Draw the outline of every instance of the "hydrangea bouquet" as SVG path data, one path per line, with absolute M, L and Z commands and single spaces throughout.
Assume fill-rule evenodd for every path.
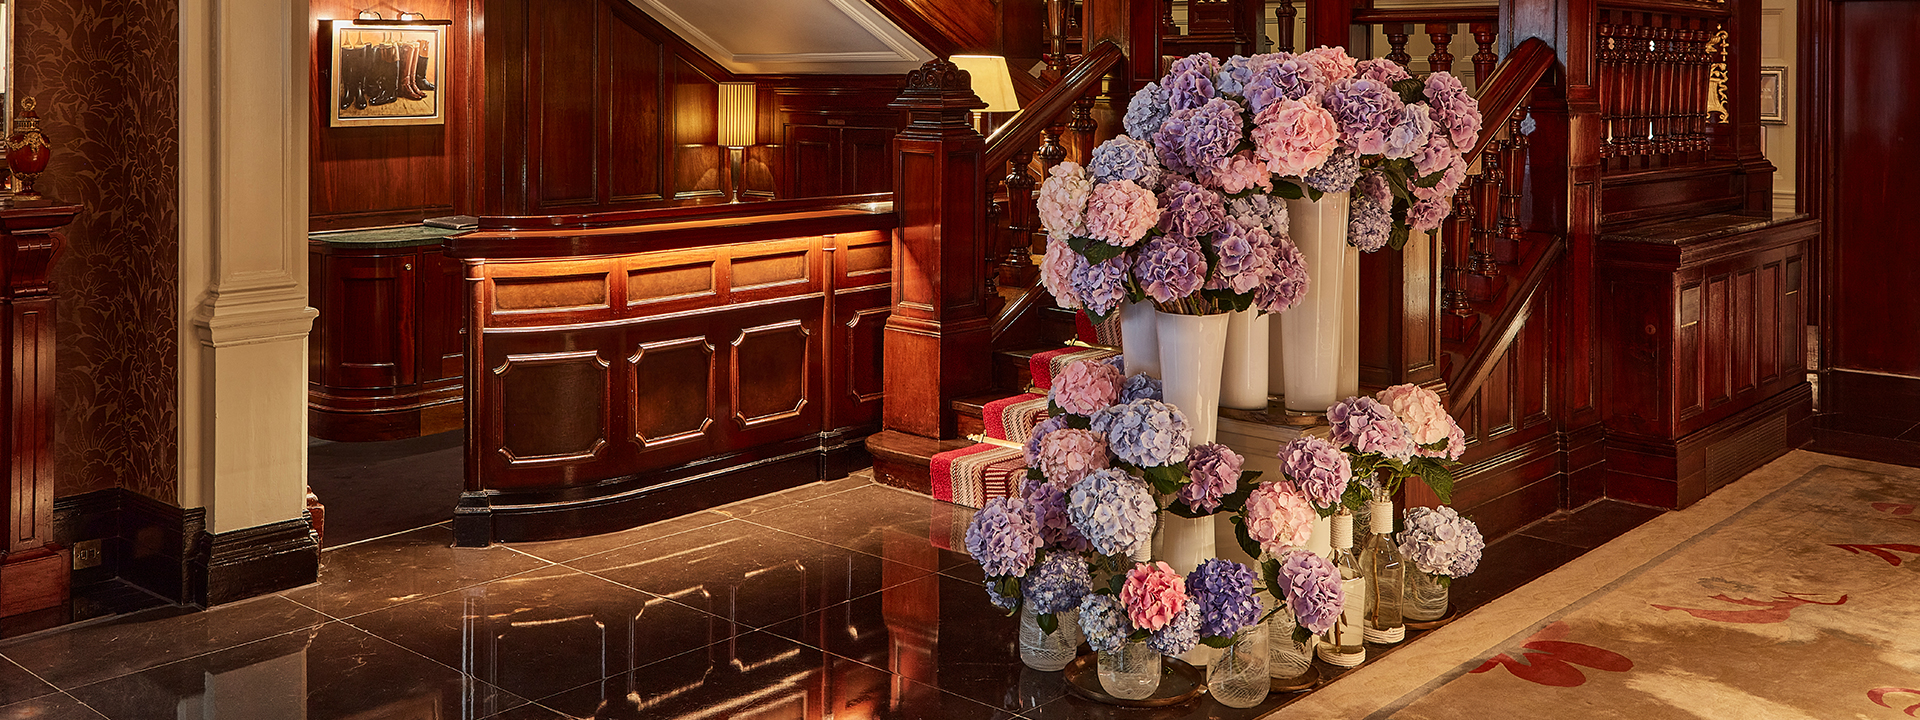
M 1442 506 L 1437 508 L 1420 507 L 1410 508 L 1405 514 L 1405 528 L 1399 544 L 1400 553 L 1420 571 L 1436 577 L 1443 586 L 1455 578 L 1470 574 L 1476 569 L 1485 546 L 1482 535 L 1474 523 L 1458 515 L 1451 507 Z
M 1377 495 L 1393 495 L 1407 478 L 1419 478 L 1431 488 L 1442 503 L 1451 502 L 1453 483 L 1451 467 L 1465 451 L 1464 433 L 1433 392 L 1410 383 L 1384 389 L 1372 397 L 1351 397 L 1328 408 L 1328 421 L 1332 424 L 1331 439 L 1349 456 L 1351 475 L 1359 481 L 1348 485 L 1342 504 L 1355 509 Z

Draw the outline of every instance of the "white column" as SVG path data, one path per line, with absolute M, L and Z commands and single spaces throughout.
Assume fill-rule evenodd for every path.
M 299 518 L 303 510 L 306 466 L 307 337 L 317 311 L 307 306 L 306 244 L 309 59 L 312 43 L 307 0 L 185 0 L 181 3 L 180 110 L 180 500 L 183 507 L 206 507 L 208 532 L 222 533 Z

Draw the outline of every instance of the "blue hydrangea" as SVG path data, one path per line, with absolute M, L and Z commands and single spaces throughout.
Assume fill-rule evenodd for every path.
M 1025 500 L 1014 497 L 1001 497 L 990 500 L 975 515 L 966 532 L 966 547 L 988 576 L 1022 576 L 1033 563 L 1040 541 L 1038 530 Z
M 1158 631 L 1151 634 L 1146 641 L 1149 647 L 1165 656 L 1178 656 L 1192 650 L 1199 643 L 1199 628 L 1201 617 L 1198 606 L 1194 603 L 1189 602 L 1184 610 Z
M 1118 600 L 1110 595 L 1088 594 L 1082 600 L 1079 606 L 1078 624 L 1090 647 L 1096 651 L 1111 652 L 1119 649 L 1134 630 Z
M 1063 612 L 1075 609 L 1090 590 L 1091 578 L 1087 562 L 1077 553 L 1054 552 L 1048 554 L 1021 581 L 1024 597 L 1032 611 L 1038 614 Z
M 1234 55 L 1225 61 L 1213 80 L 1216 91 L 1223 94 L 1243 95 L 1245 83 L 1252 79 L 1252 60 L 1246 56 Z
M 1351 191 L 1358 180 L 1362 170 L 1355 156 L 1343 149 L 1338 149 L 1321 166 L 1308 172 L 1303 179 L 1309 186 L 1323 193 L 1346 193 Z
M 1056 430 L 1068 427 L 1066 419 L 1063 415 L 1059 417 L 1050 417 L 1036 424 L 1024 447 L 1024 457 L 1025 465 L 1030 468 L 1038 467 L 1039 448 L 1042 440 L 1046 435 Z
M 1262 608 L 1255 596 L 1253 571 L 1241 563 L 1215 558 L 1204 562 L 1186 577 L 1187 586 L 1200 610 L 1199 634 L 1208 637 L 1229 637 L 1258 621 Z
M 1091 419 L 1092 430 L 1107 439 L 1111 451 L 1128 463 L 1141 468 L 1174 465 L 1187 459 L 1191 443 L 1192 430 L 1183 413 L 1173 406 L 1156 400 L 1141 399 L 1110 407 L 1095 414 Z
M 1150 83 L 1134 94 L 1130 101 L 1122 123 L 1127 135 L 1137 138 L 1150 138 L 1171 114 L 1172 110 L 1168 103 L 1165 93 L 1157 83 Z
M 1004 610 L 1012 611 L 1019 606 L 1020 598 L 1006 596 L 999 593 L 996 587 L 997 583 L 992 579 L 988 579 L 985 583 L 986 590 L 991 604 Z
M 1355 193 L 1352 199 L 1347 241 L 1362 252 L 1371 253 L 1386 247 L 1389 241 L 1392 227 L 1391 209 L 1364 195 Z
M 1149 142 L 1126 135 L 1120 135 L 1101 144 L 1094 149 L 1088 167 L 1097 182 L 1105 183 L 1121 180 L 1131 180 L 1142 187 L 1152 189 L 1159 187 L 1163 171 L 1153 147 Z
M 1068 510 L 1070 521 L 1100 554 L 1111 556 L 1129 555 L 1149 542 L 1154 528 L 1157 507 L 1147 487 L 1141 482 L 1118 470 L 1105 469 L 1093 472 L 1071 489 Z
M 1118 403 L 1123 404 L 1142 399 L 1148 399 L 1158 401 L 1164 401 L 1163 386 L 1162 380 L 1143 373 L 1139 373 L 1127 378 L 1123 386 Z

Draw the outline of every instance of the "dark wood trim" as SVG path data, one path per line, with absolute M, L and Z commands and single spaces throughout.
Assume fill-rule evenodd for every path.
M 219 534 L 207 532 L 205 508 L 181 508 L 123 488 L 111 488 L 58 499 L 55 512 L 56 537 L 67 545 L 94 540 L 102 543 L 102 565 L 75 574 L 77 584 L 92 584 L 116 577 L 178 604 L 209 606 L 228 603 L 316 581 L 319 545 L 307 517 Z
M 195 604 L 210 607 L 313 583 L 318 579 L 319 543 L 307 518 L 303 517 L 219 534 L 203 533 L 195 545 L 204 551 L 196 557 L 189 569 L 195 576 L 195 588 L 204 594 L 190 600 Z
M 58 606 L 69 599 L 71 565 L 66 548 L 55 540 L 52 518 L 56 490 L 53 446 L 55 399 L 56 296 L 49 273 L 65 242 L 58 230 L 70 223 L 82 208 L 52 200 L 15 201 L 0 209 L 0 445 L 9 459 L 0 502 L 0 529 L 6 532 L 0 540 L 0 618 Z
M 1795 448 L 1808 444 L 1812 438 L 1812 389 L 1804 382 L 1677 440 L 1609 430 L 1606 441 L 1606 485 L 1608 497 L 1671 509 L 1684 509 L 1719 488 Z

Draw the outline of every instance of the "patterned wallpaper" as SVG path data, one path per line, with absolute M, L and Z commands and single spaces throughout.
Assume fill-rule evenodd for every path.
M 52 273 L 58 299 L 57 416 L 55 456 L 60 497 L 119 486 L 171 503 L 177 499 L 177 389 L 176 346 L 178 262 L 178 0 L 15 0 L 15 96 L 35 96 L 55 154 L 39 185 L 49 196 L 86 206 L 65 235 L 68 242 Z

